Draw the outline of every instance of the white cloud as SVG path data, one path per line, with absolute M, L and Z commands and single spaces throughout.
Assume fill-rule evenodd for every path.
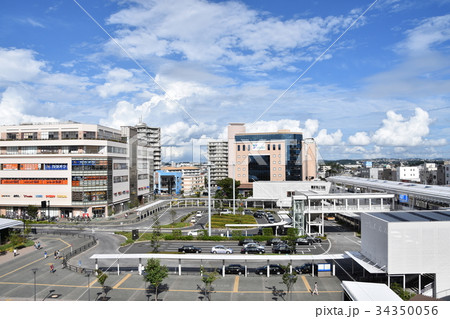
M 20 49 L 8 49 L 0 47 L 0 82 L 13 82 L 28 81 L 34 79 L 41 73 L 41 69 L 44 68 L 45 64 L 44 62 L 38 61 L 34 59 L 35 52 L 30 50 Z
M 23 123 L 48 122 L 56 122 L 57 120 L 51 117 L 45 117 L 30 115 L 32 108 L 37 105 L 33 102 L 33 97 L 28 94 L 25 90 L 21 90 L 14 88 L 8 87 L 0 96 L 0 124 L 11 125 Z
M 240 65 L 245 70 L 267 70 L 291 66 L 294 61 L 311 59 L 311 53 L 317 50 L 321 44 L 328 43 L 333 36 L 346 28 L 357 15 L 353 11 L 347 16 L 335 16 L 285 20 L 255 11 L 238 2 L 230 1 L 214 3 L 198 0 L 157 0 L 153 1 L 135 1 L 136 6 L 124 9 L 110 16 L 108 23 L 121 27 L 116 32 L 116 37 L 132 56 L 138 59 L 146 59 L 150 56 L 170 57 L 177 56 L 187 60 L 216 65 Z M 117 52 L 117 47 L 113 42 L 109 42 L 106 49 Z M 297 50 L 294 54 L 288 53 L 292 50 Z
M 333 133 L 328 134 L 327 129 L 321 129 L 315 139 L 316 143 L 319 145 L 328 145 L 326 146 L 334 145 L 338 145 L 342 143 L 342 138 L 343 134 L 341 130 L 340 129 Z
M 349 143 L 352 145 L 366 145 L 370 144 L 370 138 L 366 132 L 357 132 L 357 133 L 349 137 Z
M 387 112 L 387 118 L 383 120 L 383 125 L 373 134 L 372 141 L 378 145 L 393 146 L 416 146 L 423 143 L 423 138 L 429 134 L 429 126 L 431 123 L 428 113 L 420 108 L 415 108 L 415 115 L 408 119 L 403 118 L 403 116 L 392 111 Z

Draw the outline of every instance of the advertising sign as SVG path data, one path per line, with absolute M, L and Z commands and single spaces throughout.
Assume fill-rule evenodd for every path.
M 318 272 L 319 272 L 331 271 L 331 264 L 327 263 L 320 263 L 322 264 L 317 264 L 318 268 L 317 267 Z
M 399 197 L 399 202 L 402 203 L 408 203 L 409 200 L 408 195 L 404 194 L 400 194 Z
M 264 151 L 265 149 L 265 143 L 257 142 L 259 143 L 252 143 L 252 150 L 257 151 Z
M 57 164 L 45 164 L 45 170 L 66 170 L 68 169 L 67 164 L 63 163 L 59 163 Z

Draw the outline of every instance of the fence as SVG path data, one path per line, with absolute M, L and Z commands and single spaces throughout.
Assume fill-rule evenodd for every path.
M 39 229 L 39 233 L 46 234 L 63 235 L 76 237 L 81 238 L 88 238 L 89 242 L 75 249 L 73 249 L 68 253 L 62 256 L 62 260 L 63 268 L 67 268 L 68 270 L 80 273 L 84 273 L 88 270 L 92 272 L 94 271 L 91 269 L 87 269 L 82 267 L 71 265 L 68 262 L 71 258 L 83 252 L 97 244 L 97 240 L 94 236 L 86 234 L 81 234 L 73 232 L 67 231 L 59 231 L 47 230 L 43 229 L 43 230 Z M 37 229 L 34 229 L 33 233 L 38 233 Z

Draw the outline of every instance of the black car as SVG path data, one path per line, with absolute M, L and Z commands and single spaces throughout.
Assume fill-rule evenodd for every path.
M 183 245 L 182 247 L 178 248 L 178 252 L 187 253 L 201 253 L 201 248 L 196 247 L 192 245 Z
M 263 216 L 263 214 L 259 212 L 256 212 L 252 215 L 256 218 L 262 218 Z
M 261 254 L 265 253 L 265 252 L 264 248 L 257 246 L 248 246 L 250 247 L 245 247 L 241 249 L 241 253 L 244 254 Z
M 273 246 L 272 251 L 273 253 L 284 254 L 289 254 L 297 252 L 288 245 L 286 244 L 280 244 L 278 245 Z
M 257 242 L 253 239 L 249 238 L 245 238 L 245 239 L 240 240 L 238 244 L 240 246 L 250 243 L 255 243 Z
M 225 267 L 225 274 L 236 274 L 240 275 L 245 273 L 245 267 L 239 264 L 231 264 Z
M 285 272 L 283 268 L 280 265 L 276 264 L 270 264 L 269 267 L 269 273 L 272 274 L 284 274 Z M 267 265 L 264 266 L 260 267 L 258 267 L 255 271 L 255 273 L 260 275 L 267 274 Z
M 311 263 L 307 263 L 301 266 L 298 266 L 294 267 L 294 271 L 298 274 L 308 274 L 312 272 L 312 265 Z
M 247 215 L 252 215 L 252 211 L 248 209 L 244 209 L 244 214 Z
M 274 238 L 270 239 L 267 241 L 267 245 L 276 245 L 281 244 L 286 242 L 277 237 Z
M 318 237 L 308 236 L 305 238 L 310 242 L 314 244 L 315 243 L 320 243 L 322 242 L 321 238 Z
M 307 239 L 303 237 L 300 237 L 295 240 L 295 241 L 297 245 L 310 245 L 311 243 L 311 242 L 307 240 Z

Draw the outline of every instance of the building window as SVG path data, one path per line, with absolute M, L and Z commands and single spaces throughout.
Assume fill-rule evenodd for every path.
M 245 145 L 243 145 L 243 151 L 245 151 Z
M 237 145 L 237 151 L 240 151 L 240 145 Z
M 270 144 L 267 144 L 267 150 L 271 151 L 270 150 Z
M 281 144 L 278 144 L 278 150 L 281 150 Z
M 276 150 L 276 146 L 277 145 L 273 144 L 272 150 Z

